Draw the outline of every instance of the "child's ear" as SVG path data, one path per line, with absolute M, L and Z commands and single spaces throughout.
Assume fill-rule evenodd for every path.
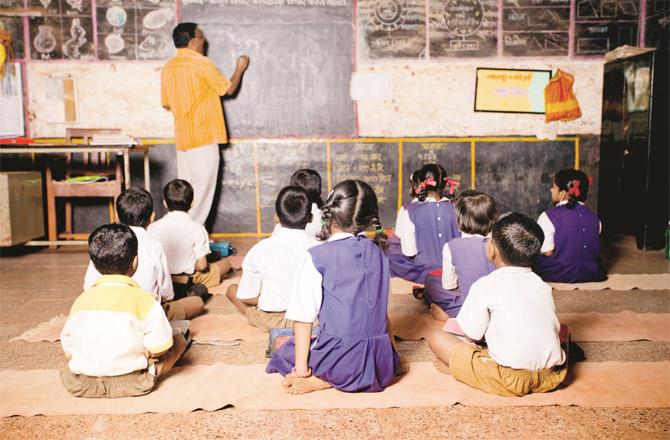
M 280 222 L 280 220 L 277 214 L 275 214 L 274 217 L 274 222 L 275 224 L 279 224 Z
M 487 240 L 486 251 L 486 255 L 489 260 L 493 262 L 495 259 L 497 254 L 497 250 L 494 244 L 492 239 Z
M 156 216 L 155 212 L 152 212 L 148 221 L 146 225 L 144 226 L 146 227 L 148 226 L 155 221 L 155 216 Z
M 167 209 L 168 209 L 167 205 L 164 199 L 163 202 L 163 206 Z

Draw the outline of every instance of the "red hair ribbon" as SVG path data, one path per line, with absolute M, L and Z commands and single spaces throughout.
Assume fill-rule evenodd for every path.
M 449 186 L 449 195 L 453 195 L 455 191 L 460 185 L 460 181 L 452 179 L 448 176 L 447 176 L 443 179 L 445 180 L 445 184 Z
M 415 190 L 415 194 L 420 194 L 421 191 L 429 186 L 435 187 L 436 185 L 434 178 L 430 177 L 429 177 L 418 185 L 418 186 Z
M 593 176 L 588 176 L 589 187 L 592 187 L 593 183 Z
M 568 195 L 573 195 L 578 198 L 580 195 L 580 190 L 579 188 L 580 184 L 579 180 L 574 180 L 570 182 L 568 186 L 569 186 Z

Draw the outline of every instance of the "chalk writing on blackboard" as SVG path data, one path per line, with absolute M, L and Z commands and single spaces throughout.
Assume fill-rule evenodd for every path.
M 559 56 L 568 54 L 569 38 L 570 0 L 504 0 L 503 7 L 503 54 L 515 56 Z
M 425 4 L 423 0 L 363 0 L 358 3 L 358 16 L 364 29 L 363 37 L 369 58 L 393 57 L 423 57 L 425 53 Z
M 603 54 L 623 44 L 636 45 L 638 40 L 638 25 L 640 0 L 578 0 L 576 6 L 575 43 L 575 55 Z
M 489 56 L 497 54 L 497 37 L 498 5 L 496 0 L 443 0 L 431 2 L 430 19 L 430 50 L 431 56 L 439 57 L 452 56 Z
M 95 49 L 93 43 L 93 28 L 91 6 L 91 0 L 29 0 L 29 6 L 41 9 L 45 16 L 30 18 L 29 23 L 31 47 L 31 58 L 36 59 L 46 60 L 59 59 L 66 59 L 89 60 L 95 58 Z

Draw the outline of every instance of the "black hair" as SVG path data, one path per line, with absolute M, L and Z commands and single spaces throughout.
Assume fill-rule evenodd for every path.
M 568 201 L 566 207 L 569 209 L 573 209 L 580 202 L 584 202 L 587 198 L 589 187 L 589 180 L 587 176 L 584 172 L 574 169 L 563 169 L 555 174 L 553 180 L 554 184 L 561 190 L 568 192 Z
M 188 212 L 192 203 L 194 195 L 194 190 L 190 183 L 182 179 L 175 179 L 171 181 L 164 187 L 163 194 L 165 202 L 169 211 L 181 211 Z
M 440 197 L 444 197 L 445 179 L 447 176 L 445 169 L 439 165 L 435 164 L 427 164 L 418 171 L 417 182 L 418 180 L 418 187 L 416 191 L 419 201 L 424 202 L 430 190 L 438 193 Z
M 293 174 L 290 179 L 290 185 L 298 186 L 306 190 L 311 202 L 316 204 L 320 210 L 323 206 L 323 201 L 321 197 L 322 185 L 322 179 L 318 172 L 312 169 L 300 169 Z
M 89 252 L 90 258 L 98 272 L 104 275 L 124 275 L 128 273 L 137 254 L 138 242 L 135 233 L 131 230 L 129 226 L 121 224 L 107 224 L 99 227 L 91 233 L 88 240 Z
M 485 236 L 490 232 L 497 218 L 496 202 L 492 197 L 485 193 L 473 190 L 466 190 L 457 197 L 454 205 L 457 216 L 457 224 L 460 231 L 470 234 L 477 234 Z
M 299 186 L 287 186 L 280 191 L 277 197 L 275 205 L 276 212 L 282 226 L 291 229 L 304 229 L 311 219 L 311 202 L 307 191 Z
M 513 266 L 530 267 L 540 252 L 541 247 L 544 240 L 544 234 L 540 226 L 532 219 L 520 213 L 512 212 L 503 215 L 493 226 L 492 231 L 492 239 L 503 261 L 507 264 Z
M 417 195 L 416 190 L 418 188 L 419 184 L 418 176 L 419 174 L 419 170 L 414 170 L 410 175 L 409 180 L 410 198 L 413 199 L 418 196 Z
M 366 230 L 373 229 L 375 233 L 374 241 L 381 249 L 385 250 L 387 237 L 384 231 L 379 217 L 377 197 L 374 191 L 370 185 L 360 180 L 346 180 L 336 185 L 330 193 L 322 211 L 322 220 L 324 224 L 318 238 L 322 240 L 327 240 L 331 236 L 330 227 L 335 222 L 342 231 L 352 233 L 356 235 Z
M 172 35 L 173 41 L 176 48 L 184 48 L 188 46 L 189 41 L 195 37 L 195 31 L 197 27 L 197 24 L 189 22 L 185 22 L 177 25 L 174 29 Z
M 150 217 L 153 212 L 153 199 L 149 192 L 141 188 L 128 188 L 121 193 L 117 198 L 116 203 L 116 208 L 117 214 L 121 223 L 131 226 L 145 227 L 149 221 Z

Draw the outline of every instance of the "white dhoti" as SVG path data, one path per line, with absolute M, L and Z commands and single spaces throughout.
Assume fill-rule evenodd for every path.
M 194 190 L 194 199 L 189 214 L 191 218 L 200 223 L 204 224 L 209 214 L 216 189 L 218 184 L 217 179 L 219 169 L 220 157 L 219 148 L 218 144 L 209 144 L 185 151 L 177 150 L 177 173 L 179 178 L 188 181 L 192 186 Z

